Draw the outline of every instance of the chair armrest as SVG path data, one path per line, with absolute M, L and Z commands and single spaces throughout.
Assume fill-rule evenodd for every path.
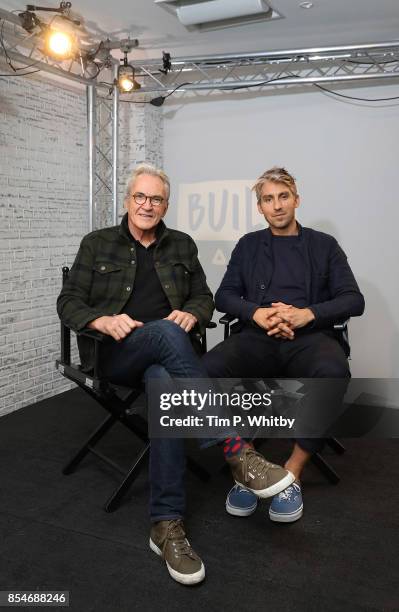
M 84 329 L 76 333 L 77 336 L 84 336 L 100 342 L 104 342 L 109 336 L 98 331 L 86 328 L 84 328 Z
M 339 331 L 343 331 L 347 329 L 349 321 L 349 319 L 339 323 L 334 324 L 333 329 Z
M 237 317 L 233 315 L 226 313 L 219 319 L 219 323 L 220 323 L 225 326 L 224 327 L 224 340 L 225 340 L 229 337 L 230 333 L 230 325 Z
M 223 324 L 224 325 L 228 325 L 237 318 L 233 315 L 228 314 L 226 313 L 219 319 L 219 323 Z
M 213 329 L 217 327 L 216 323 L 212 321 L 210 321 L 206 326 L 204 333 L 202 333 L 198 331 L 194 334 L 197 339 L 199 340 L 200 344 L 200 346 L 201 354 L 205 354 L 207 351 L 207 335 L 206 330 L 209 329 Z
M 350 351 L 349 337 L 348 328 L 349 318 L 347 320 L 334 324 L 333 329 L 336 338 L 341 345 L 344 351 L 347 358 L 350 359 L 351 349 Z

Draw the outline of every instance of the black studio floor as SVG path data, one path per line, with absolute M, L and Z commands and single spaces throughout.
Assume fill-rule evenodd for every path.
M 399 440 L 347 440 L 347 453 L 341 456 L 331 454 L 331 462 L 343 477 L 338 487 L 330 485 L 312 465 L 304 476 L 305 514 L 302 520 L 290 525 L 273 524 L 268 520 L 267 503 L 263 502 L 252 517 L 241 519 L 227 515 L 224 508 L 225 495 L 230 485 L 229 476 L 219 470 L 223 463 L 217 448 L 202 452 L 202 462 L 212 473 L 211 482 L 204 484 L 188 473 L 187 484 L 189 510 L 186 522 L 190 539 L 205 561 L 207 574 L 205 582 L 197 587 L 182 587 L 170 578 L 162 562 L 148 547 L 149 528 L 147 514 L 148 484 L 145 469 L 119 509 L 109 515 L 101 508 L 117 481 L 117 476 L 93 457 L 87 458 L 73 475 L 61 476 L 62 465 L 105 414 L 81 391 L 77 389 L 0 418 L 0 467 L 1 477 L 0 535 L 1 539 L 0 590 L 70 590 L 70 610 L 82 612 L 120 612 L 136 610 L 180 610 L 235 611 L 256 609 L 269 612 L 316 611 L 399 610 Z M 127 463 L 137 445 L 131 433 L 119 425 L 102 446 Z M 262 448 L 273 461 L 282 461 L 288 448 L 287 441 L 272 441 Z

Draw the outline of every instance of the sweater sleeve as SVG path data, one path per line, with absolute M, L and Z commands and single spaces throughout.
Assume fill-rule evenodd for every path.
M 347 260 L 347 256 L 339 245 L 336 240 L 334 240 L 329 259 L 328 282 L 331 299 L 326 301 L 313 304 L 309 306 L 315 316 L 315 319 L 312 324 L 312 328 L 320 328 L 331 327 L 336 323 L 347 319 L 353 316 L 359 316 L 363 314 L 365 306 L 364 298 L 360 290 Z
M 248 321 L 252 320 L 253 314 L 259 306 L 257 303 L 245 299 L 245 284 L 243 280 L 242 271 L 243 251 L 245 247 L 243 239 L 240 239 L 233 251 L 225 274 L 223 278 L 220 286 L 215 295 L 215 301 L 217 310 L 234 316 L 243 321 Z

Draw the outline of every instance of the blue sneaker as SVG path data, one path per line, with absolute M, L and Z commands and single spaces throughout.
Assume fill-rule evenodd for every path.
M 258 499 L 255 494 L 238 484 L 236 484 L 230 491 L 227 496 L 226 503 L 226 511 L 230 514 L 236 516 L 242 516 L 242 517 L 251 515 L 257 508 Z
M 303 514 L 303 503 L 300 483 L 296 481 L 277 495 L 273 497 L 269 510 L 269 516 L 272 521 L 281 522 L 293 522 L 299 519 Z

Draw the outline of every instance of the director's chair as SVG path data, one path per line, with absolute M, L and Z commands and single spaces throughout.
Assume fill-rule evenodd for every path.
M 63 468 L 62 472 L 65 476 L 73 473 L 85 457 L 90 453 L 98 458 L 122 475 L 122 480 L 105 504 L 104 508 L 108 513 L 116 510 L 122 499 L 137 477 L 149 454 L 150 446 L 147 431 L 147 423 L 145 417 L 137 413 L 132 405 L 144 391 L 143 385 L 132 388 L 112 384 L 100 376 L 100 354 L 101 348 L 109 340 L 108 336 L 94 330 L 86 329 L 78 332 L 76 336 L 84 336 L 91 339 L 94 343 L 94 370 L 88 373 L 83 371 L 81 365 L 71 362 L 71 330 L 61 321 L 61 352 L 60 359 L 56 360 L 56 367 L 63 376 L 77 385 L 106 410 L 108 416 L 100 423 L 70 460 Z M 96 446 L 117 421 L 129 429 L 143 444 L 127 472 L 113 460 L 98 450 Z M 201 481 L 207 481 L 210 476 L 209 472 L 188 456 L 187 461 L 187 466 Z M 206 334 L 197 333 L 202 353 L 207 351 Z M 62 267 L 62 273 L 63 285 L 67 279 L 69 274 L 69 267 Z M 216 323 L 210 322 L 208 328 L 216 328 Z
M 336 484 L 340 481 L 340 477 L 334 469 L 319 452 L 312 455 L 311 460 L 318 468 L 331 484 Z M 348 321 L 334 325 L 334 335 L 340 343 L 348 360 L 350 358 L 350 349 L 348 333 Z M 218 320 L 224 327 L 224 341 L 240 326 L 240 322 L 233 315 L 225 314 Z M 336 438 L 326 438 L 326 444 L 338 454 L 343 454 L 346 449 Z M 258 448 L 264 440 L 259 439 L 254 441 L 255 448 Z M 281 395 L 284 396 L 284 390 L 278 385 L 272 389 L 278 389 Z M 291 393 L 288 395 L 294 395 Z

